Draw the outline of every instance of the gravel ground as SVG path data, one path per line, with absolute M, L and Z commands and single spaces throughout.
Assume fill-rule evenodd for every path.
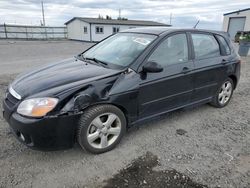
M 0 119 L 0 187 L 97 187 L 103 186 L 110 187 L 155 187 L 155 184 L 159 187 L 205 187 L 250 187 L 250 58 L 244 58 L 242 64 L 242 72 L 240 82 L 229 105 L 222 109 L 217 109 L 208 105 L 204 105 L 194 108 L 176 111 L 163 116 L 158 119 L 147 122 L 128 131 L 121 143 L 112 151 L 99 155 L 93 155 L 81 150 L 77 144 L 71 149 L 63 151 L 48 152 L 34 151 L 19 143 L 10 132 L 1 114 Z M 0 41 L 0 96 L 2 100 L 7 84 L 19 73 L 32 67 L 53 61 L 57 61 L 75 55 L 92 44 L 69 41 L 49 42 L 34 41 L 30 42 L 14 41 Z M 145 174 L 148 168 L 149 175 Z M 184 180 L 179 179 L 184 176 Z

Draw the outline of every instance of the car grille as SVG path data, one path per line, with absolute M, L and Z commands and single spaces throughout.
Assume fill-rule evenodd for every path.
M 11 109 L 20 101 L 14 97 L 14 95 L 13 97 L 9 91 L 7 91 L 5 100 L 5 104 L 7 105 L 9 109 Z

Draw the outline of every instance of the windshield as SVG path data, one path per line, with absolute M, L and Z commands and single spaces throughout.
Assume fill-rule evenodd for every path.
M 128 33 L 119 33 L 113 36 L 112 36 L 96 45 L 84 53 L 83 56 L 86 59 L 94 59 L 100 61 L 98 62 L 103 62 L 109 65 L 112 64 L 117 65 L 117 66 L 122 68 L 127 66 L 135 60 L 139 55 L 156 37 L 155 35 L 144 34 Z

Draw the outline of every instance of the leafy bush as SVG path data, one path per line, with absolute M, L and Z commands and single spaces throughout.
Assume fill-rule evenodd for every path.
M 250 42 L 250 31 L 248 32 L 242 32 L 242 33 L 239 38 L 240 41 L 243 42 Z

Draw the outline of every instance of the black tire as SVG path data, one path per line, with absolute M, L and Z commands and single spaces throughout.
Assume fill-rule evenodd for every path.
M 221 85 L 218 89 L 210 104 L 215 107 L 218 108 L 222 108 L 226 106 L 230 101 L 232 97 L 234 89 L 234 83 L 232 79 L 231 78 L 227 78 Z M 228 100 L 223 104 L 220 103 L 219 98 L 219 94 L 221 91 L 222 87 L 226 82 L 230 82 L 232 87 L 232 90 Z
M 82 116 L 80 117 L 78 125 L 77 134 L 77 141 L 82 148 L 92 153 L 97 154 L 103 153 L 112 150 L 121 140 L 123 136 L 126 131 L 126 119 L 123 113 L 120 109 L 115 106 L 106 104 L 108 105 L 99 105 L 91 107 L 85 110 Z M 96 148 L 91 145 L 88 141 L 87 137 L 89 129 L 93 120 L 99 116 L 106 113 L 110 113 L 114 114 L 119 118 L 120 122 L 121 127 L 119 135 L 113 143 L 105 148 Z

